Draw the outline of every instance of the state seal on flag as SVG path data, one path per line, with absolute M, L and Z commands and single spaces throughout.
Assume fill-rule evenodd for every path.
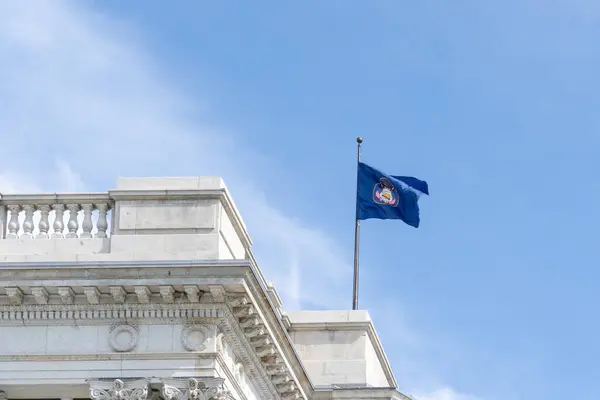
M 395 207 L 399 204 L 400 198 L 397 190 L 389 179 L 382 177 L 379 182 L 374 185 L 373 194 L 373 201 L 378 204 L 392 206 L 390 207 Z

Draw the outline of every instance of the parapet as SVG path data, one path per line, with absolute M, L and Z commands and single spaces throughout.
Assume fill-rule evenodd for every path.
M 315 387 L 362 388 L 395 388 L 397 384 L 368 312 L 363 310 L 343 311 L 331 311 L 306 311 L 290 312 L 286 314 L 288 329 L 292 341 L 309 376 Z
M 173 177 L 169 178 L 118 178 L 116 189 L 101 193 L 29 194 L 0 194 L 0 262 L 39 261 L 219 260 L 247 259 L 251 241 L 241 218 L 221 178 L 217 177 Z

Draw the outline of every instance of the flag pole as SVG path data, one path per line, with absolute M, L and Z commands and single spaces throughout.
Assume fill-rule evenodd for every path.
M 353 289 L 353 310 L 358 310 L 358 296 L 359 262 L 359 247 L 360 225 L 360 221 L 358 218 L 358 213 L 356 213 L 355 218 L 355 227 L 354 250 L 354 266 Z M 361 145 L 363 141 L 362 137 L 357 137 L 357 178 L 356 197 L 357 195 L 356 203 L 357 201 L 356 207 L 358 207 L 358 177 L 359 179 L 358 170 L 359 164 L 361 157 Z

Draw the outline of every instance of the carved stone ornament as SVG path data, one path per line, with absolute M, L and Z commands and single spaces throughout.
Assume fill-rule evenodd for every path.
M 243 365 L 240 361 L 236 359 L 234 362 L 233 369 L 233 373 L 235 378 L 239 381 L 243 380 L 242 379 L 242 373 L 244 369 Z
M 174 288 L 171 286 L 160 286 L 159 288 L 160 294 L 162 298 L 165 303 L 173 303 L 174 301 Z
M 138 298 L 139 303 L 143 304 L 147 304 L 150 303 L 150 299 L 151 293 L 148 287 L 146 286 L 136 286 L 135 285 L 134 290 Z
M 114 351 L 121 352 L 128 352 L 134 349 L 137 345 L 139 341 L 139 334 L 138 330 L 134 327 L 130 325 L 122 324 L 124 325 L 118 325 L 111 329 L 109 336 L 109 342 Z
M 98 381 L 90 382 L 90 389 L 89 391 L 90 399 L 95 400 L 147 400 L 149 388 L 148 388 L 148 380 L 124 381 L 117 379 L 112 382 L 102 381 Z
M 0 400 L 8 400 L 8 398 L 5 392 L 4 391 L 0 391 Z
M 96 287 L 84 287 L 83 289 L 86 297 L 90 305 L 95 305 L 99 304 L 100 300 L 100 293 Z
M 59 287 L 58 289 L 58 293 L 62 304 L 67 305 L 72 304 L 74 303 L 75 295 L 74 291 L 69 287 Z
M 225 314 L 223 310 L 213 305 L 201 305 L 194 307 L 189 307 L 189 303 L 183 304 L 133 304 L 126 307 L 116 305 L 107 309 L 96 309 L 89 305 L 74 304 L 27 305 L 15 310 L 13 306 L 20 306 L 24 295 L 19 288 L 13 287 L 5 288 L 11 308 L 0 305 L 0 320 L 2 325 L 10 325 L 21 326 L 24 319 L 29 324 L 47 325 L 52 324 L 60 324 L 67 320 L 76 321 L 78 325 L 94 325 L 101 321 L 108 323 L 118 320 L 141 319 L 148 321 L 155 321 L 160 324 L 165 323 L 165 320 L 180 320 L 182 324 L 187 323 L 190 318 L 199 319 L 207 319 L 209 323 L 218 318 L 222 318 Z M 67 300 L 72 302 L 73 296 L 66 295 Z
M 111 286 L 109 289 L 114 302 L 118 304 L 122 304 L 125 302 L 126 298 L 126 293 L 123 287 L 121 286 Z
M 213 297 L 213 301 L 219 303 L 221 303 L 225 301 L 226 290 L 225 289 L 222 285 L 209 285 L 209 290 L 211 294 Z
M 196 285 L 186 285 L 185 287 L 184 285 L 184 290 L 188 298 L 188 299 L 191 303 L 195 303 L 199 302 L 199 300 L 201 293 Z
M 6 287 L 5 290 L 7 295 L 9 299 L 9 303 L 12 305 L 19 305 L 22 303 L 23 297 L 23 293 L 20 288 L 16 287 Z
M 190 325 L 186 327 L 182 330 L 181 339 L 182 344 L 185 349 L 189 351 L 202 351 L 206 350 L 209 339 L 211 335 L 211 331 L 208 326 L 204 325 L 197 324 L 195 325 Z
M 164 379 L 161 391 L 162 397 L 166 400 L 233 400 L 231 393 L 222 387 L 223 382 L 223 378 L 202 378 L 199 380 L 195 378 L 190 378 L 186 381 L 182 380 L 168 379 Z
M 34 287 L 30 289 L 32 290 L 32 292 L 37 304 L 42 305 L 48 304 L 49 295 L 47 291 L 44 287 Z

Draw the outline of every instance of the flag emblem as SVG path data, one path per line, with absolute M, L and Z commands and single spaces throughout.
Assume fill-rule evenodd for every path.
M 378 204 L 387 205 L 392 207 L 396 207 L 399 203 L 400 198 L 398 194 L 397 190 L 390 180 L 384 177 L 383 177 L 374 185 L 373 194 L 373 201 Z

